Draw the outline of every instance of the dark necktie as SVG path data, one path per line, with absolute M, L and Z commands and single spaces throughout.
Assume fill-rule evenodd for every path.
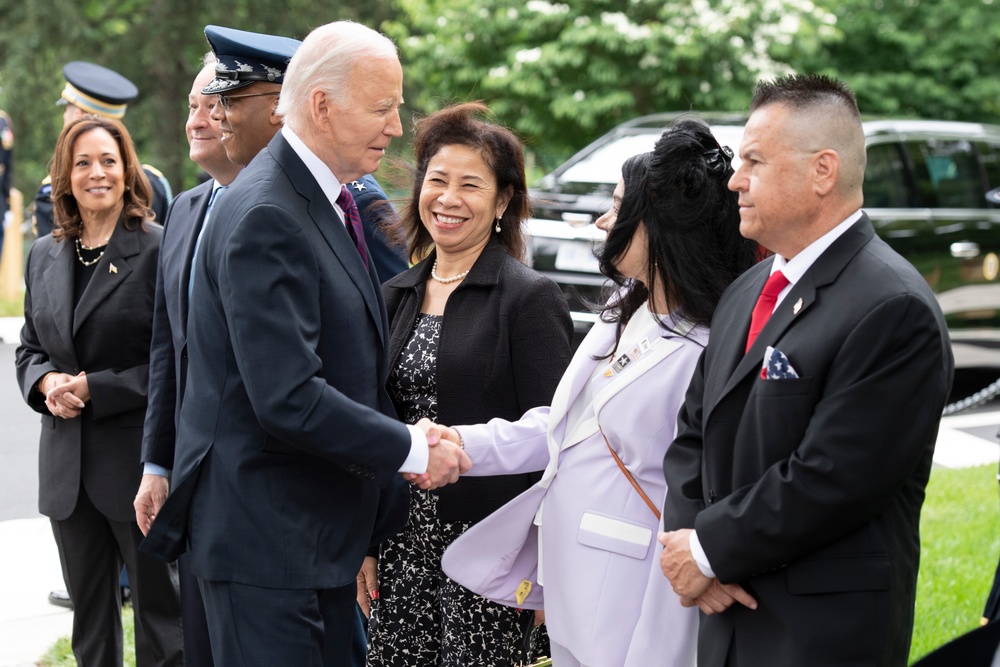
M 364 237 L 364 232 L 362 226 L 358 209 L 354 199 L 346 185 L 343 184 L 340 195 L 337 199 L 338 206 L 343 210 L 345 217 L 345 225 L 361 257 L 366 270 L 369 266 L 367 249 Z
M 748 352 L 773 312 L 779 294 L 790 282 L 780 270 L 772 274 L 766 282 L 753 310 L 746 348 Z

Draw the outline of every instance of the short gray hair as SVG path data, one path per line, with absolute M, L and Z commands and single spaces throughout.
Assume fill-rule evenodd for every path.
M 318 87 L 322 89 L 336 101 L 343 102 L 348 98 L 347 82 L 355 63 L 366 60 L 391 58 L 398 61 L 398 51 L 394 43 L 384 35 L 356 22 L 348 21 L 337 21 L 316 28 L 307 36 L 290 61 L 283 82 L 277 111 L 294 130 L 305 122 L 308 111 L 308 102 L 311 91 Z
M 214 66 L 217 62 L 217 58 L 214 51 L 210 50 L 205 53 L 202 59 L 202 67 Z

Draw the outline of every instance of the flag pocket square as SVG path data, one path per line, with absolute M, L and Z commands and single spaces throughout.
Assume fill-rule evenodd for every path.
M 786 355 L 779 350 L 769 346 L 767 346 L 761 372 L 761 378 L 766 380 L 779 379 L 795 379 L 799 377 L 797 373 L 790 363 Z

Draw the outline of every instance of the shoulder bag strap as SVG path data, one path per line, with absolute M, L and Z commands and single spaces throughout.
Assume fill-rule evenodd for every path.
M 625 466 L 611 445 L 606 436 L 601 428 L 601 433 L 605 440 L 607 446 L 619 468 L 626 477 L 632 486 L 640 496 L 655 516 L 658 521 L 661 517 L 661 513 L 640 486 Z

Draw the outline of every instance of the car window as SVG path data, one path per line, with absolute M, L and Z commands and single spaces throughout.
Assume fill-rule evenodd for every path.
M 559 177 L 559 182 L 568 183 L 616 184 L 621 176 L 621 167 L 628 158 L 639 153 L 652 151 L 658 138 L 666 128 L 659 128 L 636 134 L 629 134 L 611 140 L 572 164 Z M 737 125 L 711 125 L 711 131 L 721 145 L 730 147 L 734 154 L 738 154 L 744 127 Z M 734 156 L 733 163 L 734 168 L 739 166 L 739 158 Z
M 979 163 L 987 180 L 987 190 L 1000 187 L 1000 145 L 984 142 L 979 142 L 975 144 L 979 158 Z
M 907 179 L 905 163 L 898 143 L 873 144 L 867 148 L 867 165 L 864 176 L 863 195 L 864 193 L 864 208 L 904 208 L 920 205 L 912 191 Z
M 587 183 L 617 183 L 621 175 L 621 166 L 631 156 L 652 150 L 661 131 L 649 132 L 651 133 L 624 136 L 609 142 L 574 164 L 561 174 L 560 180 L 564 182 Z
M 931 208 L 982 208 L 984 191 L 976 158 L 969 140 L 930 139 L 925 141 L 911 141 L 906 143 L 913 163 L 922 205 Z

